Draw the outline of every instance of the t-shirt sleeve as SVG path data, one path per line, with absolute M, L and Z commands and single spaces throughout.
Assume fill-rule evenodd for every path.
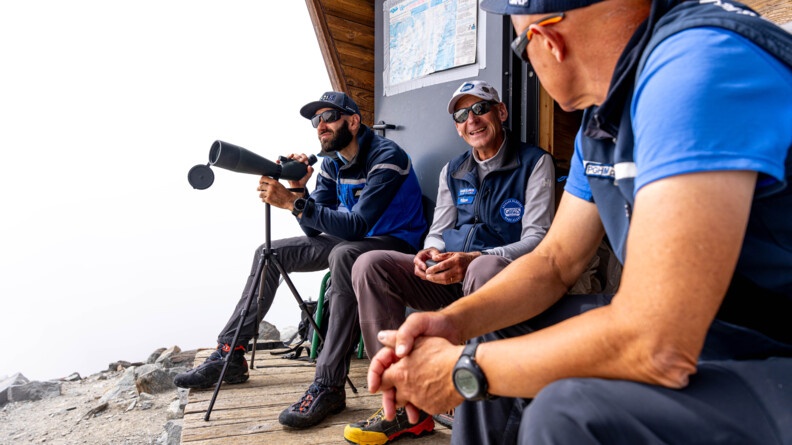
M 757 171 L 765 181 L 784 181 L 784 162 L 792 140 L 792 74 L 783 64 L 745 38 L 730 31 L 716 28 L 696 28 L 672 35 L 658 45 L 648 58 L 643 71 L 639 74 L 631 107 L 636 148 L 635 159 L 637 170 L 635 185 L 636 192 L 644 185 L 666 177 L 702 171 L 745 170 Z
M 580 144 L 581 133 L 580 130 L 576 136 L 574 144 L 575 146 L 573 156 L 570 162 L 570 169 L 564 189 L 567 192 L 577 197 L 590 202 L 592 201 L 592 193 L 587 178 L 585 177 Z

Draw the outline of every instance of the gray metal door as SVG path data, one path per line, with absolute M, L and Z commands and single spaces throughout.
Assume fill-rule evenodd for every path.
M 537 122 L 536 85 L 535 78 L 511 52 L 509 45 L 514 34 L 508 17 L 488 14 L 478 9 L 478 28 L 484 26 L 484 38 L 478 38 L 478 45 L 483 45 L 485 56 L 481 69 L 467 67 L 464 77 L 423 86 L 403 92 L 384 94 L 386 90 L 383 74 L 386 63 L 384 41 L 389 36 L 385 26 L 388 15 L 383 9 L 385 0 L 375 0 L 375 116 L 376 128 L 383 128 L 385 136 L 395 141 L 410 154 L 425 196 L 435 201 L 436 197 L 439 171 L 453 157 L 469 149 L 457 133 L 451 117 L 447 111 L 447 104 L 454 91 L 464 80 L 477 79 L 485 80 L 497 88 L 509 109 L 510 117 L 508 125 L 518 131 L 522 140 L 535 143 Z M 455 77 L 449 70 L 443 73 L 444 78 Z

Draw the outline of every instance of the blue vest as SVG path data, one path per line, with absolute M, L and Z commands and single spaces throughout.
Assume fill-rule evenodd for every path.
M 522 231 L 522 217 L 525 213 L 526 191 L 528 180 L 537 162 L 546 152 L 538 147 L 520 143 L 508 137 L 503 166 L 497 170 L 489 172 L 479 184 L 476 162 L 470 151 L 450 160 L 447 171 L 447 182 L 457 208 L 457 220 L 454 228 L 445 230 L 442 235 L 448 252 L 463 252 L 478 251 L 506 245 L 520 240 Z
M 633 40 L 634 44 L 626 49 L 614 75 L 617 80 L 603 106 L 586 109 L 583 119 L 585 131 L 581 144 L 585 172 L 608 237 L 617 256 L 623 264 L 634 198 L 633 132 L 629 106 L 633 93 L 635 77 L 653 49 L 667 37 L 682 30 L 697 27 L 719 27 L 733 31 L 750 40 L 792 68 L 792 35 L 763 19 L 742 5 L 721 0 L 679 2 L 654 2 L 645 34 Z M 792 330 L 786 327 L 788 322 L 772 324 L 767 321 L 768 313 L 792 315 L 792 189 L 788 180 L 765 187 L 758 185 L 751 212 L 745 240 L 736 271 L 718 317 L 722 320 L 762 332 L 775 339 L 792 344 Z M 785 162 L 786 178 L 792 177 L 792 152 Z

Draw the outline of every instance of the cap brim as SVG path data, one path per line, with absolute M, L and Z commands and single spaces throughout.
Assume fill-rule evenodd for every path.
M 455 96 L 449 101 L 448 106 L 448 112 L 449 114 L 453 114 L 455 110 L 454 109 L 454 108 L 456 104 L 464 95 L 464 94 L 460 95 Z
M 480 3 L 480 8 L 488 13 L 492 13 L 504 15 L 510 14 L 509 9 L 510 9 L 508 3 L 504 2 L 501 0 L 482 0 Z
M 324 101 L 314 101 L 303 106 L 300 110 L 300 114 L 307 119 L 311 119 L 315 115 L 317 110 L 324 108 L 333 108 L 342 111 L 346 112 L 347 111 L 333 103 Z

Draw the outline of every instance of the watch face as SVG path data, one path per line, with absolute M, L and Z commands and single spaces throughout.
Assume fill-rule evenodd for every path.
M 462 368 L 460 369 L 456 369 L 453 375 L 454 384 L 462 396 L 466 398 L 471 398 L 479 394 L 479 388 L 480 390 L 478 381 L 473 373 L 467 369 Z

